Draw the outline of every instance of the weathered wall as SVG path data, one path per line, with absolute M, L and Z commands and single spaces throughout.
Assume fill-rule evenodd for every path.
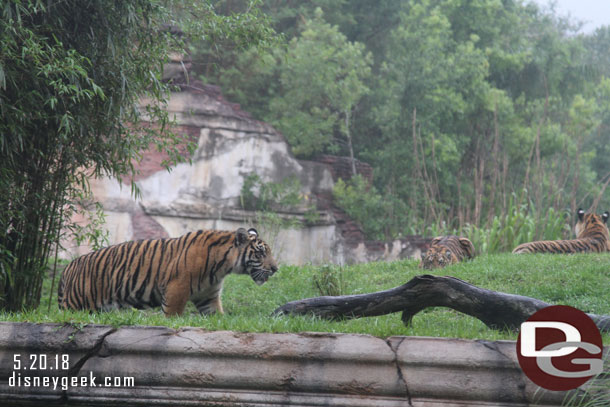
M 121 182 L 109 179 L 92 180 L 91 185 L 94 196 L 104 207 L 110 245 L 129 240 L 179 236 L 187 232 L 204 228 L 233 230 L 245 226 L 255 226 L 272 247 L 281 262 L 292 264 L 350 263 L 378 260 L 389 260 L 418 255 L 422 247 L 418 239 L 384 243 L 366 243 L 359 227 L 332 204 L 332 188 L 337 178 L 349 176 L 345 172 L 350 167 L 345 159 L 329 156 L 321 157 L 318 162 L 296 160 L 282 135 L 269 125 L 253 119 L 236 105 L 226 101 L 216 87 L 201 84 L 195 81 L 172 94 L 167 107 L 171 117 L 175 117 L 178 132 L 198 145 L 191 159 L 192 163 L 175 164 L 169 173 L 160 164 L 166 157 L 165 153 L 152 150 L 145 153 L 140 162 L 134 163 L 139 172 L 135 180 L 141 192 L 141 199 L 136 201 L 132 198 L 128 180 Z M 241 210 L 240 193 L 245 176 L 255 173 L 265 182 L 278 182 L 289 176 L 296 176 L 301 182 L 303 195 L 320 210 L 318 221 L 303 228 L 278 231 L 256 223 L 256 213 Z M 63 244 L 67 249 L 63 256 L 69 258 L 89 252 L 91 248 L 87 246 L 78 246 L 68 241 Z M 306 208 L 302 207 L 280 215 L 303 218 Z M 365 164 L 358 162 L 358 170 L 368 178 L 372 178 L 372 169 Z
M 51 405 L 57 403 L 88 406 L 123 406 L 127 405 L 160 406 L 369 406 L 389 407 L 526 406 L 535 403 L 541 406 L 559 406 L 567 393 L 541 391 L 524 376 L 518 365 L 515 341 L 479 341 L 398 336 L 382 339 L 366 335 L 315 333 L 287 334 L 262 334 L 227 332 L 209 332 L 199 328 L 132 327 L 86 326 L 80 328 L 54 324 L 0 323 L 0 405 Z M 13 376 L 51 377 L 77 377 L 96 378 L 98 386 L 40 387 L 10 386 L 9 378 Z M 68 355 L 69 365 L 67 370 L 31 370 L 14 368 L 14 357 L 30 362 L 30 354 L 45 355 L 52 363 L 56 355 Z M 134 386 L 117 388 L 100 386 L 106 379 L 134 377 Z
M 201 85 L 201 89 L 191 86 L 183 91 L 171 94 L 167 108 L 178 124 L 177 130 L 198 144 L 191 163 L 176 164 L 169 173 L 160 166 L 166 155 L 153 150 L 148 151 L 135 167 L 140 171 L 135 180 L 141 192 L 141 200 L 134 201 L 127 183 L 109 179 L 92 180 L 91 187 L 94 195 L 103 205 L 106 215 L 106 226 L 111 244 L 136 239 L 179 236 L 189 231 L 205 228 L 233 230 L 246 225 L 254 225 L 274 248 L 282 262 L 297 264 L 310 262 L 321 263 L 336 261 L 338 238 L 333 217 L 323 210 L 315 224 L 303 229 L 293 229 L 278 231 L 266 231 L 263 225 L 255 225 L 255 213 L 240 209 L 240 193 L 245 175 L 256 173 L 266 182 L 277 182 L 288 176 L 298 176 L 303 187 L 302 193 L 310 198 L 314 206 L 317 194 L 332 191 L 333 179 L 325 164 L 307 162 L 301 163 L 293 157 L 283 137 L 269 125 L 252 119 L 234 105 L 225 101 L 216 88 Z M 76 246 L 66 241 L 66 258 L 90 252 L 89 246 Z M 302 217 L 305 212 L 297 210 L 284 216 Z

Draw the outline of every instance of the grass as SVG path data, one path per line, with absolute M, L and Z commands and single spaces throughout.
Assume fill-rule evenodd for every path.
M 207 330 L 229 330 L 247 332 L 338 332 L 368 334 L 380 337 L 404 335 L 496 340 L 503 339 L 516 340 L 516 333 L 489 329 L 477 319 L 443 308 L 428 309 L 416 315 L 411 326 L 406 327 L 402 324 L 399 313 L 384 316 L 338 321 L 329 321 L 307 316 L 271 316 L 272 311 L 286 302 L 319 295 L 320 275 L 325 266 L 282 266 L 279 272 L 263 286 L 256 286 L 248 276 L 231 275 L 227 278 L 223 295 L 224 315 L 200 316 L 190 304 L 183 316 L 165 318 L 159 310 L 128 310 L 94 313 L 58 310 L 55 292 L 48 312 L 50 281 L 45 281 L 41 303 L 37 309 L 19 313 L 0 313 L 0 321 L 54 322 L 78 324 L 137 325 L 161 325 L 176 328 L 187 326 L 201 327 Z M 584 311 L 599 314 L 610 314 L 610 254 L 586 254 L 565 256 L 553 255 L 521 255 L 500 254 L 476 257 L 473 261 L 454 265 L 434 273 L 440 275 L 451 275 L 483 288 L 538 298 L 549 303 L 571 305 Z M 345 294 L 367 293 L 395 287 L 422 273 L 413 259 L 389 263 L 379 262 L 340 268 L 340 290 Z M 603 334 L 604 344 L 610 345 L 610 335 Z

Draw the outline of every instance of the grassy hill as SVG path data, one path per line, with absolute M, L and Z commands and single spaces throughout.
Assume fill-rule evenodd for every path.
M 416 275 L 423 274 L 413 259 L 389 263 L 382 262 L 356 265 L 342 268 L 335 266 L 285 266 L 263 286 L 256 286 L 248 276 L 230 275 L 225 281 L 223 300 L 226 315 L 200 316 L 190 304 L 184 316 L 165 318 L 159 310 L 126 310 L 104 313 L 61 311 L 57 308 L 55 291 L 49 311 L 50 279 L 45 282 L 41 304 L 37 310 L 13 314 L 0 314 L 0 319 L 13 321 L 85 323 L 119 325 L 163 325 L 175 328 L 193 326 L 211 330 L 230 330 L 256 332 L 300 332 L 305 331 L 362 333 L 382 337 L 402 335 L 469 338 L 474 339 L 516 339 L 516 333 L 491 330 L 478 320 L 448 309 L 440 308 L 426 310 L 415 316 L 412 326 L 406 327 L 402 324 L 399 313 L 384 316 L 341 321 L 328 321 L 310 317 L 270 316 L 273 310 L 289 301 L 326 294 L 355 294 L 373 292 L 401 285 Z M 584 311 L 599 314 L 610 314 L 610 254 L 586 254 L 565 256 L 553 255 L 524 255 L 498 254 L 478 257 L 471 261 L 433 272 L 438 275 L 451 275 L 483 288 L 538 298 L 549 303 L 571 305 Z M 604 344 L 610 345 L 610 335 L 604 334 Z

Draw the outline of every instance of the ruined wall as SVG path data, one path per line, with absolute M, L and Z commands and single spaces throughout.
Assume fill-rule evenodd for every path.
M 153 150 L 146 152 L 138 163 L 134 163 L 139 173 L 134 178 L 141 192 L 141 198 L 136 201 L 131 195 L 129 180 L 118 181 L 106 178 L 90 181 L 94 196 L 104 207 L 110 244 L 131 240 L 180 236 L 186 232 L 201 229 L 215 229 L 234 230 L 239 227 L 254 226 L 271 246 L 281 262 L 293 264 L 351 263 L 378 260 L 391 260 L 420 254 L 421 244 L 408 241 L 398 242 L 366 242 L 359 226 L 332 204 L 332 188 L 336 179 L 349 177 L 349 161 L 343 157 L 323 156 L 316 161 L 300 161 L 293 156 L 283 136 L 268 124 L 253 119 L 237 105 L 225 100 L 218 88 L 195 81 L 180 86 L 182 90 L 171 95 L 167 109 L 178 125 L 175 130 L 198 145 L 189 163 L 181 163 L 173 166 L 169 172 L 160 165 L 167 154 Z M 257 223 L 256 213 L 241 209 L 240 194 L 245 176 L 253 173 L 259 175 L 264 182 L 278 182 L 289 176 L 297 176 L 301 183 L 303 196 L 319 209 L 318 221 L 303 228 L 279 231 L 268 225 Z M 63 256 L 69 258 L 89 252 L 92 248 L 67 241 L 63 243 L 67 250 Z M 292 208 L 290 213 L 280 213 L 280 216 L 303 219 L 306 208 Z M 356 169 L 368 179 L 372 178 L 372 167 L 359 162 Z

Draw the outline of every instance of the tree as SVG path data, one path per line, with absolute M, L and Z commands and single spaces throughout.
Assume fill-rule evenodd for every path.
M 403 0 L 379 0 L 372 2 L 368 0 L 323 0 L 303 1 L 263 0 L 261 7 L 274 29 L 282 35 L 286 42 L 298 37 L 303 30 L 303 25 L 315 17 L 316 8 L 322 8 L 324 16 L 324 20 L 344 34 L 348 41 L 361 43 L 373 56 L 372 72 L 377 72 L 385 53 L 388 35 L 399 22 L 398 14 L 402 6 Z M 283 95 L 280 85 L 278 65 L 283 61 L 277 61 L 284 53 L 287 44 L 278 41 L 275 49 L 270 49 L 268 53 L 253 52 L 248 49 L 245 53 L 228 45 L 206 41 L 193 44 L 193 71 L 206 81 L 220 85 L 226 98 L 238 103 L 255 118 L 269 121 L 272 117 L 269 104 L 272 98 Z M 233 0 L 229 2 L 219 1 L 216 5 L 216 11 L 224 15 L 229 15 L 247 8 L 247 0 Z M 350 127 L 354 135 L 367 133 L 371 122 L 369 117 L 359 113 L 353 115 Z M 364 113 L 371 109 L 366 96 L 361 99 L 355 111 Z M 370 88 L 372 76 L 364 82 Z
M 258 118 L 275 124 L 283 130 L 297 155 L 307 157 L 326 152 L 350 155 L 373 165 L 376 195 L 367 189 L 371 202 L 381 196 L 383 222 L 366 220 L 379 225 L 371 237 L 393 238 L 402 233 L 427 233 L 473 229 L 489 231 L 498 220 L 511 218 L 515 210 L 529 219 L 543 219 L 550 213 L 560 214 L 573 205 L 606 208 L 610 203 L 607 131 L 610 121 L 607 107 L 610 51 L 608 26 L 586 35 L 578 32 L 579 23 L 558 14 L 554 7 L 541 8 L 534 3 L 517 0 L 323 0 L 300 1 L 262 0 L 261 6 L 275 29 L 289 42 L 275 46 L 265 54 L 243 51 L 214 40 L 197 46 L 196 65 L 208 80 L 221 85 L 226 96 Z M 362 44 L 361 55 L 372 54 L 370 73 L 358 78 L 365 91 L 355 93 L 357 101 L 347 113 L 331 101 L 329 90 L 337 80 L 332 70 L 338 68 L 337 59 L 323 57 L 341 35 L 349 44 Z M 227 16 L 247 9 L 247 0 L 216 1 L 217 10 Z M 574 127 L 583 119 L 592 125 Z M 579 108 L 578 97 L 587 102 Z M 542 227 L 531 235 L 541 236 Z
M 368 89 L 364 82 L 370 74 L 371 55 L 365 52 L 363 44 L 349 42 L 336 26 L 331 26 L 323 20 L 322 9 L 317 9 L 314 18 L 306 22 L 302 34 L 291 41 L 285 54 L 281 56 L 279 68 L 282 93 L 270 101 L 270 113 L 272 122 L 285 136 L 293 148 L 293 152 L 298 156 L 310 156 L 343 143 L 352 158 L 352 166 L 355 173 L 352 139 L 350 130 L 352 113 L 355 106 Z M 340 134 L 345 140 L 341 141 L 334 134 Z
M 385 194 L 395 196 L 408 203 L 411 219 L 445 220 L 452 207 L 464 205 L 457 202 L 459 195 L 476 196 L 473 192 L 460 191 L 461 186 L 471 188 L 474 184 L 462 185 L 455 182 L 455 176 L 475 179 L 476 167 L 473 162 L 478 153 L 474 134 L 486 131 L 490 114 L 487 107 L 490 93 L 493 89 L 486 80 L 489 70 L 489 65 L 484 52 L 478 48 L 479 37 L 473 34 L 463 41 L 455 41 L 452 22 L 444 13 L 451 2 L 410 1 L 399 15 L 401 24 L 390 33 L 388 51 L 381 68 L 374 94 L 375 106 L 370 116 L 380 129 L 376 137 L 369 137 L 365 157 L 378 169 L 376 182 Z M 476 126 L 485 117 L 485 126 Z M 466 172 L 460 174 L 462 167 Z
M 270 37 L 269 29 L 258 21 L 256 7 L 248 14 L 223 17 L 216 15 L 208 4 L 188 1 L 140 0 L 120 2 L 61 0 L 63 1 L 11 0 L 2 4 L 0 28 L 0 189 L 4 192 L 0 198 L 0 308 L 15 310 L 34 307 L 38 304 L 42 278 L 53 244 L 57 244 L 62 229 L 79 196 L 87 196 L 87 177 L 106 175 L 117 178 L 134 173 L 133 160 L 137 160 L 141 151 L 153 145 L 169 154 L 173 161 L 182 159 L 180 148 L 181 138 L 170 131 L 168 116 L 162 108 L 170 86 L 161 81 L 162 66 L 170 51 L 183 49 L 182 38 L 171 34 L 171 27 L 182 26 L 188 34 L 227 38 L 244 44 L 262 42 Z M 138 104 L 143 95 L 154 102 L 141 109 Z M 146 125 L 141 121 L 144 117 L 153 125 Z M 182 20 L 179 16 L 190 16 L 191 20 Z

